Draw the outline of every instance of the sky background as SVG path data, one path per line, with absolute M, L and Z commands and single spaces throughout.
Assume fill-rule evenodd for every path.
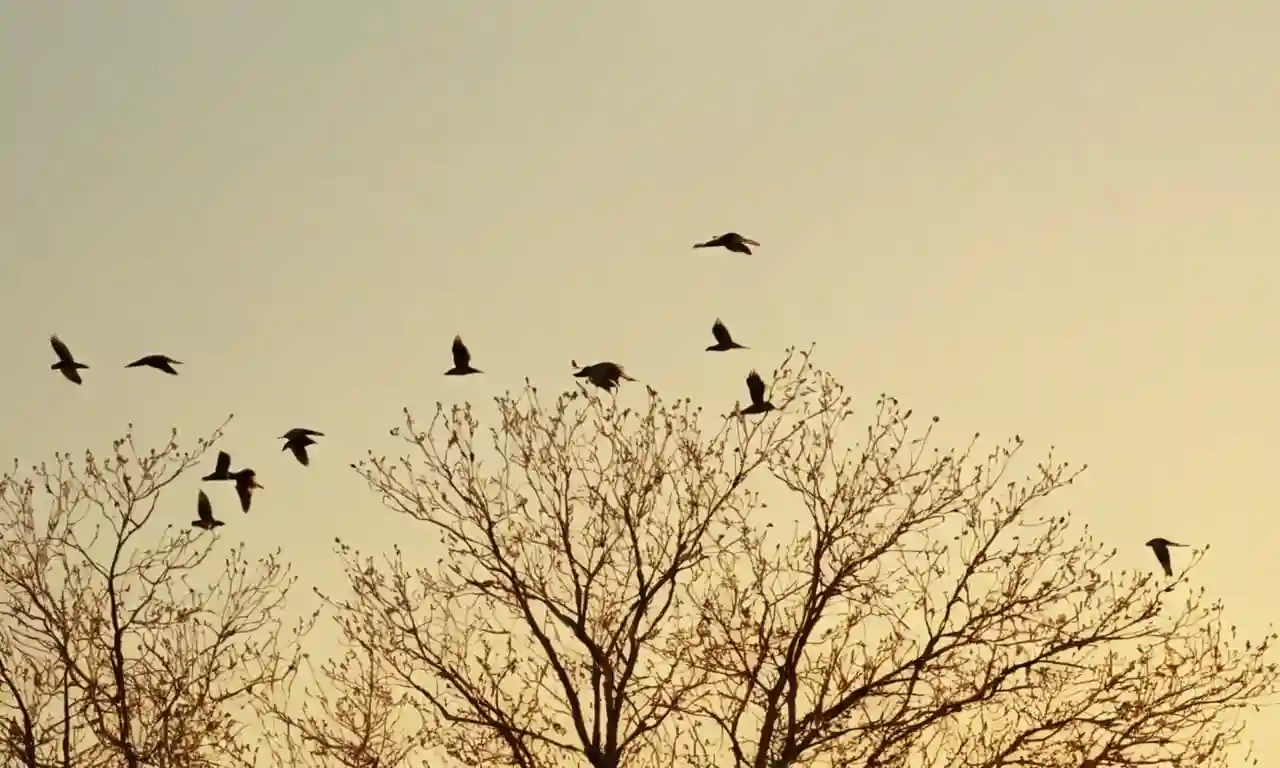
M 191 440 L 237 414 L 223 445 L 265 485 L 246 520 L 229 493 L 215 496 L 227 539 L 251 536 L 258 552 L 282 546 L 306 585 L 342 590 L 332 538 L 377 551 L 409 532 L 346 466 L 367 452 L 402 452 L 388 433 L 406 404 L 426 418 L 436 401 L 486 400 L 531 378 L 546 389 L 569 387 L 569 360 L 613 359 L 667 396 L 690 396 L 720 413 L 742 397 L 748 368 L 772 369 L 788 345 L 818 343 L 816 363 L 836 374 L 867 409 L 881 391 L 942 420 L 948 437 L 1022 435 L 1036 455 L 1048 448 L 1091 469 L 1062 499 L 1134 569 L 1155 567 L 1145 540 L 1157 536 L 1212 549 L 1193 577 L 1255 636 L 1276 614 L 1275 442 L 1278 424 L 1276 209 L 1280 208 L 1280 3 L 1056 0 L 777 3 L 754 0 L 643 3 L 281 0 L 273 3 L 0 2 L 0 454 L 30 462 L 108 445 L 131 421 L 146 445 L 176 426 Z M 49 370 L 53 331 L 91 368 L 78 388 Z M 273 439 L 295 425 L 326 432 L 304 469 Z M 484 377 L 443 378 L 455 332 L 467 339 Z M 762 242 L 754 257 L 689 247 L 729 229 Z M 1263 764 L 1280 759 L 1280 714 L 1252 716 Z M 717 316 L 752 350 L 723 357 L 703 352 Z M 119 366 L 153 351 L 184 361 L 179 378 Z M 198 473 L 171 496 L 175 519 L 190 520 Z

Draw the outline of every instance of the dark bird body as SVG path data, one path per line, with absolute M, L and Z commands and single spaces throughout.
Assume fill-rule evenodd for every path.
M 1169 548 L 1172 547 L 1185 547 L 1186 545 L 1173 542 L 1163 538 L 1154 538 L 1145 543 L 1152 548 L 1159 563 L 1164 572 L 1167 577 L 1172 577 L 1173 573 Z
M 235 486 L 243 511 L 248 513 L 251 503 L 253 490 L 264 488 L 256 482 L 256 472 L 251 469 L 243 469 L 230 473 L 235 482 Z
M 471 354 L 466 346 L 463 342 L 460 336 L 456 336 L 452 344 L 452 354 L 454 363 L 454 367 L 445 372 L 445 375 L 466 375 L 483 373 L 479 370 L 474 368 L 470 365 L 471 358 Z
M 309 457 L 306 451 L 307 446 L 317 444 L 311 437 L 316 436 L 323 436 L 323 433 L 305 428 L 293 428 L 280 437 L 286 441 L 281 450 L 289 449 L 300 463 L 305 466 L 309 465 Z
M 179 375 L 173 365 L 182 365 L 181 361 L 175 360 L 165 355 L 159 354 L 154 355 L 148 355 L 138 359 L 126 366 L 128 368 L 145 367 L 151 367 L 172 375 Z
M 712 329 L 712 333 L 717 343 L 707 347 L 705 351 L 726 351 L 734 349 L 746 349 L 747 347 L 739 344 L 733 340 L 727 327 L 723 324 L 721 320 L 717 319 L 713 325 Z
M 59 361 L 51 365 L 49 369 L 59 371 L 63 376 L 73 383 L 82 384 L 82 379 L 79 373 L 80 369 L 88 369 L 88 366 L 76 361 L 66 344 L 55 335 L 50 335 L 50 343 Z
M 742 416 L 761 414 L 777 409 L 765 396 L 765 384 L 757 372 L 752 370 L 746 378 L 746 383 L 751 403 L 739 412 Z
M 636 381 L 632 377 L 628 376 L 620 365 L 612 362 L 606 361 L 580 367 L 575 361 L 570 364 L 581 369 L 572 375 L 576 377 L 585 378 L 599 388 L 610 391 L 617 387 L 621 380 Z
M 204 481 L 211 481 L 232 480 L 232 475 L 230 470 L 231 464 L 231 458 L 228 453 L 221 451 L 218 454 L 214 471 L 201 479 Z
M 213 515 L 211 502 L 205 491 L 201 490 L 198 493 L 198 500 L 197 509 L 199 518 L 191 523 L 192 527 L 208 530 L 224 525 L 222 521 L 216 520 Z
M 749 255 L 753 253 L 749 246 L 759 247 L 760 243 L 745 237 L 735 232 L 729 232 L 704 242 L 695 244 L 693 248 L 705 248 L 722 247 L 730 251 Z

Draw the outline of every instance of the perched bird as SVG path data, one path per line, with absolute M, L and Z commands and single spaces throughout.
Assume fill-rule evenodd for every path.
M 746 347 L 735 342 L 732 338 L 729 331 L 719 318 L 712 326 L 712 333 L 717 343 L 707 347 L 705 351 L 727 351 L 733 349 L 746 349 Z
M 749 255 L 753 253 L 749 246 L 761 246 L 758 242 L 747 238 L 735 232 L 729 232 L 704 242 L 695 244 L 693 248 L 703 248 L 722 247 L 730 251 Z
M 746 383 L 751 401 L 750 405 L 739 412 L 740 415 L 753 415 L 766 413 L 777 408 L 765 398 L 765 383 L 757 372 L 752 370 L 746 378 Z
M 199 518 L 191 523 L 192 527 L 208 530 L 224 525 L 224 522 L 215 519 L 213 515 L 211 502 L 207 494 L 202 489 L 198 493 L 198 500 L 197 509 Z
M 323 436 L 323 433 L 305 428 L 293 428 L 280 437 L 286 441 L 281 450 L 290 449 L 299 462 L 305 466 L 309 465 L 309 458 L 306 451 L 307 446 L 317 444 L 311 437 L 316 436 Z
M 217 456 L 216 465 L 214 471 L 201 479 L 204 481 L 214 481 L 229 480 L 233 479 L 230 469 L 231 465 L 231 458 L 229 454 L 221 450 Z
M 250 507 L 253 490 L 264 488 L 256 482 L 256 474 L 254 470 L 245 468 L 229 474 L 235 481 L 236 490 L 240 500 L 243 511 L 247 513 Z
M 1152 548 L 1159 563 L 1167 577 L 1173 576 L 1169 547 L 1185 547 L 1186 545 L 1173 542 L 1163 538 L 1154 538 L 1145 543 Z
M 182 363 L 167 356 L 162 354 L 144 356 L 124 367 L 130 368 L 141 367 L 151 367 L 172 375 L 178 375 L 178 372 L 172 367 L 175 365 L 181 365 Z
M 59 361 L 51 365 L 50 370 L 57 370 L 70 381 L 79 385 L 83 383 L 78 370 L 83 369 L 88 369 L 88 366 L 76 361 L 66 344 L 55 335 L 50 336 L 50 343 Z
M 576 361 L 571 361 L 572 367 L 580 367 L 578 372 L 572 375 L 580 378 L 585 377 L 594 385 L 607 391 L 611 390 L 618 386 L 620 380 L 636 381 L 635 379 L 627 375 L 621 366 L 615 363 L 607 361 L 584 366 L 579 366 Z
M 454 365 L 451 369 L 445 372 L 445 375 L 465 375 L 483 373 L 479 370 L 474 368 L 470 365 L 471 354 L 466 346 L 463 342 L 460 336 L 456 336 L 452 344 L 452 354 Z

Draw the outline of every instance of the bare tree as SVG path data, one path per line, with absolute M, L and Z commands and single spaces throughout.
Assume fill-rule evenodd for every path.
M 176 432 L 161 450 L 139 450 L 130 433 L 113 444 L 111 457 L 101 461 L 90 451 L 78 465 L 67 454 L 20 474 L 17 464 L 0 482 L 0 705 L 9 719 L 8 752 L 20 766 L 196 766 L 222 764 L 214 756 L 247 754 L 255 739 L 241 737 L 246 724 L 233 711 L 249 701 L 254 688 L 281 684 L 294 672 L 300 652 L 298 642 L 309 621 L 285 631 L 282 608 L 293 579 L 275 555 L 251 562 L 242 546 L 231 547 L 215 533 L 195 533 L 188 525 L 195 511 L 195 498 L 175 495 L 170 488 L 194 466 L 221 435 L 222 427 L 188 453 L 179 449 Z
M 1234 712 L 1267 699 L 1277 691 L 1277 668 L 1267 660 L 1274 634 L 1239 648 L 1223 629 L 1221 604 L 1205 602 L 1202 591 L 1188 593 L 1176 607 L 1150 574 L 1114 573 L 1109 565 L 1116 551 L 1104 551 L 1086 535 L 1074 536 L 1066 514 L 1036 513 L 1038 504 L 1076 479 L 1082 471 L 1050 458 L 1036 464 L 1027 480 L 1010 481 L 1021 438 L 982 456 L 974 446 L 944 452 L 931 447 L 933 426 L 912 433 L 909 416 L 892 398 L 882 398 L 863 439 L 848 447 L 835 440 L 853 416 L 838 384 L 824 376 L 815 391 L 824 420 L 807 425 L 786 450 L 769 458 L 770 469 L 801 519 L 792 535 L 779 536 L 745 517 L 740 522 L 744 550 L 722 559 L 697 630 L 698 666 L 715 676 L 715 694 L 701 699 L 695 713 L 717 724 L 736 766 L 758 768 L 826 764 L 854 766 L 1077 766 L 1081 764 L 1223 766 L 1242 729 Z
M 304 662 L 304 673 L 283 690 L 265 691 L 258 701 L 260 711 L 272 725 L 266 735 L 268 763 L 279 768 L 320 768 L 330 766 L 349 768 L 398 768 L 411 765 L 410 758 L 428 745 L 421 733 L 422 721 L 413 716 L 413 709 L 379 657 L 362 641 L 347 646 L 340 655 L 316 667 Z M 347 638 L 360 636 L 360 627 L 350 627 L 343 633 Z M 301 694 L 296 701 L 293 696 L 300 687 Z
M 342 548 L 355 595 L 336 604 L 350 627 L 358 627 L 417 705 L 434 745 L 467 764 L 557 765 L 574 754 L 595 767 L 664 763 L 677 715 L 707 685 L 707 675 L 694 668 L 692 650 L 675 643 L 680 625 L 694 620 L 699 606 L 687 599 L 682 585 L 703 575 L 735 533 L 720 522 L 735 517 L 729 510 L 757 503 L 743 484 L 814 415 L 750 431 L 762 448 L 751 454 L 735 451 L 737 430 L 730 425 L 707 436 L 699 425 L 700 412 L 687 401 L 668 407 L 650 390 L 647 407 L 637 413 L 579 391 L 563 394 L 547 409 L 530 386 L 522 399 L 499 398 L 501 428 L 491 432 L 498 465 L 490 471 L 476 450 L 479 425 L 469 406 L 438 411 L 428 432 L 420 433 L 407 411 L 407 434 L 416 456 L 399 464 L 372 458 L 360 470 L 391 507 L 440 533 L 447 555 L 434 570 L 411 570 L 399 548 L 380 565 Z M 794 384 L 774 395 L 784 408 L 803 394 Z
M 933 449 L 932 429 L 909 431 L 909 412 L 883 397 L 871 422 L 859 424 L 841 387 L 803 356 L 776 371 L 772 399 L 781 409 L 760 419 L 708 419 L 687 400 L 666 404 L 651 389 L 640 411 L 621 407 L 631 393 L 599 397 L 580 388 L 544 406 L 535 388 L 497 400 L 498 422 L 486 441 L 470 406 L 442 409 L 421 432 L 408 412 L 403 431 L 411 454 L 398 462 L 372 456 L 356 467 L 388 507 L 439 534 L 444 556 L 426 566 L 407 545 L 377 559 L 340 545 L 352 594 L 333 600 L 344 630 L 422 719 L 425 742 L 466 765 L 715 766 L 1078 766 L 1082 764 L 1218 765 L 1242 733 L 1233 713 L 1274 693 L 1278 674 L 1268 659 L 1271 636 L 1239 648 L 1222 628 L 1221 607 L 1190 591 L 1175 611 L 1151 575 L 1110 572 L 1111 556 L 1047 500 L 1079 474 L 1050 456 L 1026 480 L 1009 481 L 1021 440 L 993 452 Z

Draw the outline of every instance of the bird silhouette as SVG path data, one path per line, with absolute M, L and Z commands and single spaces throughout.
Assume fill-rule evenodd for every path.
M 126 368 L 145 367 L 151 367 L 175 376 L 179 373 L 172 367 L 175 365 L 181 365 L 182 363 L 167 356 L 162 354 L 154 354 L 145 356 L 125 366 Z
M 757 372 L 752 370 L 746 378 L 746 383 L 751 402 L 749 406 L 739 411 L 740 415 L 753 415 L 766 413 L 777 409 L 765 396 L 765 383 Z
M 218 454 L 214 471 L 201 479 L 204 481 L 214 481 L 229 480 L 233 479 L 230 469 L 231 465 L 231 458 L 229 454 L 221 450 Z
M 235 488 L 240 500 L 243 511 L 248 513 L 251 503 L 253 490 L 263 488 L 256 480 L 256 474 L 254 470 L 245 468 L 229 474 L 235 482 Z
M 633 377 L 628 376 L 620 365 L 609 361 L 600 362 L 585 366 L 579 366 L 576 361 L 571 361 L 572 367 L 581 367 L 573 376 L 586 379 L 596 386 L 607 391 L 611 391 L 618 386 L 620 380 L 636 381 Z
M 445 372 L 445 375 L 465 375 L 483 373 L 479 370 L 474 368 L 470 365 L 471 354 L 466 346 L 463 342 L 460 336 L 455 336 L 452 345 L 452 353 L 454 364 L 453 368 Z
M 311 437 L 316 436 L 324 436 L 322 432 L 304 428 L 293 428 L 280 437 L 286 441 L 281 450 L 289 449 L 300 463 L 305 466 L 309 465 L 309 458 L 306 451 L 307 446 L 317 444 Z
M 211 502 L 207 494 L 202 489 L 198 493 L 197 507 L 198 519 L 191 523 L 192 527 L 208 530 L 224 525 L 224 522 L 215 519 L 213 515 Z
M 718 317 L 712 327 L 712 333 L 717 343 L 707 347 L 705 351 L 726 351 L 734 349 L 746 349 L 747 347 L 739 344 L 733 340 L 728 329 Z
M 1169 548 L 1172 547 L 1185 547 L 1186 545 L 1173 542 L 1163 538 L 1154 538 L 1145 543 L 1147 546 L 1151 547 L 1159 563 L 1167 577 L 1172 577 L 1173 573 Z
M 82 384 L 82 379 L 79 373 L 79 369 L 88 369 L 89 366 L 80 363 L 75 360 L 67 345 L 55 334 L 50 336 L 50 343 L 59 361 L 50 366 L 50 370 L 57 370 L 67 379 L 76 384 Z
M 695 244 L 693 248 L 705 248 L 722 247 L 730 251 L 749 255 L 753 254 L 749 246 L 761 246 L 758 242 L 747 238 L 735 232 L 729 232 L 704 242 Z

